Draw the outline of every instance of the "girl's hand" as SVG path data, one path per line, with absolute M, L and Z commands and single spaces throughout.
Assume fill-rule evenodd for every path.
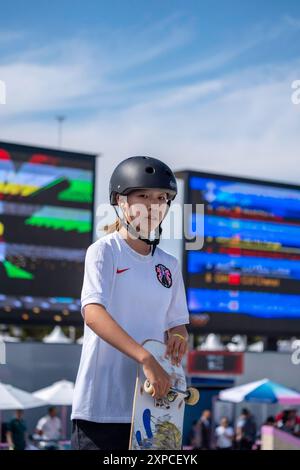
M 165 356 L 166 358 L 170 358 L 173 365 L 175 365 L 179 366 L 181 363 L 183 357 L 186 353 L 188 349 L 188 343 L 187 338 L 186 338 L 182 335 L 175 333 L 171 333 L 167 341 L 167 344 Z
M 154 391 L 152 395 L 155 398 L 162 398 L 166 396 L 171 386 L 171 378 L 167 373 L 152 355 L 148 354 L 143 361 L 143 368 L 144 374 L 150 383 L 153 387 Z

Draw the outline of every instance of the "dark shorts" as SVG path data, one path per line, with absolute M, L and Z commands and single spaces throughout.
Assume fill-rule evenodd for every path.
M 130 433 L 131 423 L 97 423 L 89 421 L 74 419 L 76 420 L 72 420 L 72 427 L 71 446 L 73 450 L 128 450 L 129 446 Z

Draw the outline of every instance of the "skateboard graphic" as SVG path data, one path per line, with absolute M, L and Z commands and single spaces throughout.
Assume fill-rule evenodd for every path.
M 133 406 L 129 450 L 180 450 L 182 446 L 182 436 L 185 404 L 194 405 L 199 401 L 199 393 L 197 389 L 191 388 L 187 389 L 184 371 L 182 366 L 172 365 L 171 360 L 164 357 L 166 350 L 166 345 L 160 341 L 154 340 L 147 340 L 143 343 L 143 347 L 149 351 L 170 376 L 172 385 L 166 397 L 160 399 L 156 399 L 152 397 L 153 388 L 144 375 L 142 367 L 138 366 Z

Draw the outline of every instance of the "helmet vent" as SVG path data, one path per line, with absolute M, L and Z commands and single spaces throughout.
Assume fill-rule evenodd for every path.
M 151 174 L 155 173 L 155 169 L 152 167 L 146 167 L 145 171 L 150 174 Z

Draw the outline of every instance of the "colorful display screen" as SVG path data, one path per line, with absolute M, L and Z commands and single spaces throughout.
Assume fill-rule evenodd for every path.
M 269 334 L 300 333 L 300 187 L 254 180 L 199 173 L 189 174 L 187 180 L 187 202 L 194 204 L 204 204 L 204 247 L 199 250 L 185 251 L 184 262 L 185 277 L 189 310 L 191 314 L 207 314 L 209 319 L 206 329 L 216 332 L 241 332 Z M 194 210 L 189 223 L 190 234 L 197 233 L 197 227 L 201 227 L 201 214 L 197 215 Z
M 0 142 L 0 323 L 15 323 L 19 322 L 38 323 L 55 323 L 74 324 L 81 322 L 80 307 L 80 298 L 85 252 L 92 240 L 93 222 L 95 156 L 75 153 L 36 148 Z

